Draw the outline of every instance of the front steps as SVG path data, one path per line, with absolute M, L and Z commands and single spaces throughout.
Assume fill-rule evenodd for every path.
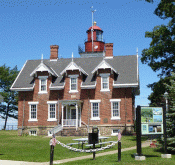
M 86 128 L 79 127 L 76 131 L 76 127 L 63 127 L 63 130 L 59 132 L 61 132 L 61 136 L 87 136 L 88 135 L 87 130 Z

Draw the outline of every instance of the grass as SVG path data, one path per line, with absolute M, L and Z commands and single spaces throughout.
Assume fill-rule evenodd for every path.
M 39 162 L 49 162 L 50 160 L 50 146 L 49 144 L 50 138 L 45 136 L 19 136 L 17 135 L 17 131 L 2 131 L 1 129 L 0 134 L 0 159 L 3 160 L 16 160 L 20 161 Z M 83 153 L 71 151 L 59 145 L 56 145 L 54 152 L 54 160 L 68 159 L 69 158 L 78 157 L 90 154 L 88 153 Z M 126 148 L 131 147 L 136 145 L 136 137 L 134 136 L 122 136 L 122 148 Z M 75 142 L 71 139 L 79 138 L 80 137 L 57 137 L 55 138 L 65 144 Z M 117 145 L 116 145 L 112 148 L 103 151 L 98 152 L 105 152 L 113 150 L 117 150 Z M 108 140 L 117 141 L 117 137 L 112 137 Z M 77 147 L 76 145 L 72 147 Z
M 99 164 L 112 165 L 116 164 L 125 165 L 174 165 L 175 163 L 175 154 L 174 156 L 173 154 L 171 159 L 162 159 L 161 156 L 161 152 L 155 149 L 148 147 L 142 149 L 143 155 L 146 156 L 146 160 L 144 161 L 136 161 L 133 155 L 135 152 L 136 154 L 136 150 L 126 151 L 122 153 L 121 158 L 121 162 L 118 162 L 118 155 L 116 154 L 103 156 L 97 157 L 94 161 L 91 157 L 91 159 L 87 159 L 76 161 L 65 163 L 63 164 L 66 165 L 80 165 L 84 164 L 89 165 L 101 165 Z

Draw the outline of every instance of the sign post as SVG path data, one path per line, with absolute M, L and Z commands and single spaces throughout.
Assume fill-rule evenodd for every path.
M 121 134 L 119 130 L 118 135 L 118 162 L 122 161 L 121 160 L 121 140 L 120 142 L 121 138 Z
M 98 128 L 97 127 L 93 127 L 92 129 L 92 133 L 89 133 L 88 136 L 88 142 L 89 144 L 93 144 L 93 149 L 95 149 L 95 143 L 98 143 L 99 139 L 98 141 Z M 95 152 L 93 152 L 93 160 L 95 160 Z
M 167 138 L 166 125 L 166 110 L 164 107 L 163 114 L 163 121 L 164 135 L 164 153 L 167 154 Z
M 141 156 L 141 108 L 139 105 L 136 110 L 136 127 L 137 141 L 137 152 L 138 156 Z
M 136 111 L 136 124 L 137 142 L 137 153 L 138 157 L 137 158 L 135 157 L 136 160 L 145 160 L 145 158 L 146 157 L 142 156 L 141 143 L 141 136 L 144 135 L 160 135 L 164 134 L 166 138 L 166 133 L 165 129 L 163 129 L 163 120 L 165 124 L 166 124 L 165 118 L 164 116 L 164 121 L 163 118 L 163 111 L 162 107 L 151 107 L 137 106 Z
M 50 141 L 51 148 L 50 149 L 50 165 L 53 165 L 54 149 L 54 148 L 56 145 L 56 139 L 54 134 L 53 133 L 52 139 Z

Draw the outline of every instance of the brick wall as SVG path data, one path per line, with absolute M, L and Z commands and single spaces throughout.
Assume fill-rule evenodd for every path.
M 65 86 L 64 90 L 59 90 L 49 91 L 49 87 L 52 80 L 52 76 L 45 72 L 39 73 L 35 79 L 35 84 L 34 91 L 19 92 L 18 113 L 18 126 L 21 127 L 23 119 L 23 107 L 24 109 L 24 126 L 32 127 L 34 126 L 38 127 L 45 126 L 53 126 L 59 123 L 61 124 L 61 103 L 58 103 L 59 113 L 59 121 L 47 121 L 48 117 L 48 106 L 47 101 L 70 100 L 82 100 L 81 120 L 85 123 L 91 125 L 102 125 L 107 127 L 118 126 L 123 126 L 127 124 L 132 126 L 134 122 L 133 121 L 134 108 L 132 103 L 134 98 L 132 94 L 132 88 L 113 88 L 113 74 L 110 74 L 109 81 L 109 87 L 110 91 L 104 92 L 100 91 L 101 89 L 101 77 L 98 75 L 101 73 L 111 73 L 111 71 L 107 69 L 103 69 L 98 71 L 96 82 L 97 84 L 95 89 L 81 89 L 80 87 L 82 80 L 82 75 L 77 71 L 68 71 L 67 75 L 75 74 L 79 74 L 78 81 L 78 93 L 69 93 L 70 87 L 70 80 L 69 76 L 65 76 Z M 110 99 L 121 99 L 120 106 L 120 114 L 121 120 L 111 120 L 111 104 Z M 95 100 L 101 100 L 100 104 L 100 120 L 94 121 L 95 120 L 90 120 L 91 116 L 91 104 L 88 100 Z M 29 121 L 29 106 L 28 101 L 37 101 L 39 102 L 37 110 L 37 117 L 38 121 Z M 45 94 L 38 94 L 39 88 L 39 81 L 38 76 L 44 76 L 48 76 L 47 89 L 48 92 Z M 58 118 L 58 110 L 57 112 L 57 120 Z

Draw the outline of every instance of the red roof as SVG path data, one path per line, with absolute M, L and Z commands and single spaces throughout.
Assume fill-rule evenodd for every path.
M 93 29 L 99 30 L 103 30 L 98 26 L 93 26 Z M 92 25 L 89 29 L 90 31 L 92 29 Z

